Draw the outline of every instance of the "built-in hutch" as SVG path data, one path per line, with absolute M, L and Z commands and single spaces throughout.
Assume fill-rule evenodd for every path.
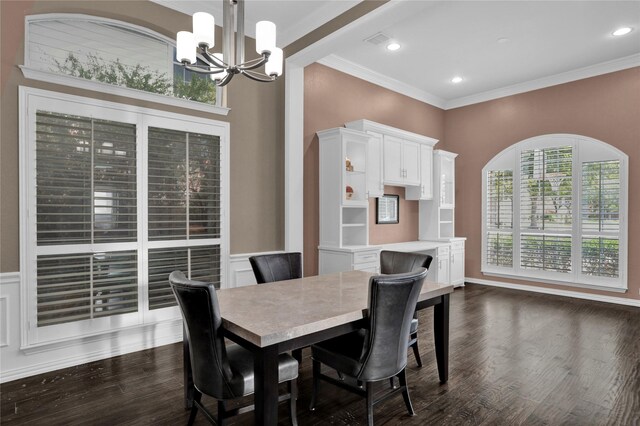
M 460 285 L 464 284 L 464 238 L 454 238 L 455 178 L 455 154 L 433 149 L 438 140 L 366 120 L 345 123 L 346 128 L 336 128 L 318 132 L 319 141 L 320 219 L 319 273 L 328 273 L 352 270 L 379 272 L 379 254 L 380 250 L 415 251 L 426 252 L 435 257 L 427 279 Z M 383 195 L 385 185 L 405 187 L 405 197 L 409 200 L 420 200 L 419 241 L 372 246 L 368 243 L 369 225 L 369 199 Z

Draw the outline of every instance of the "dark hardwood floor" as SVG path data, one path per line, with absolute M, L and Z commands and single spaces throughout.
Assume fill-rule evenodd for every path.
M 400 395 L 375 407 L 374 416 L 376 425 L 404 424 L 409 425 L 518 425 L 640 425 L 640 309 L 609 304 L 473 285 L 463 289 L 457 289 L 451 298 L 450 377 L 448 384 L 439 385 L 433 346 L 431 309 L 420 312 L 420 348 L 424 366 L 417 369 L 413 356 L 409 355 L 408 382 L 416 416 L 408 418 Z M 183 407 L 181 344 L 175 344 L 1 384 L 1 424 L 91 425 L 186 424 L 188 414 Z M 325 383 L 321 387 L 316 412 L 308 412 L 311 378 L 309 351 L 305 350 L 299 381 L 298 417 L 300 425 L 362 425 L 365 420 L 365 402 L 356 396 Z M 238 425 L 253 425 L 253 414 L 245 414 L 229 422 Z M 280 404 L 280 424 L 289 425 L 286 404 Z M 195 424 L 207 424 L 205 417 L 199 414 Z M 204 399 L 215 410 L 214 400 Z

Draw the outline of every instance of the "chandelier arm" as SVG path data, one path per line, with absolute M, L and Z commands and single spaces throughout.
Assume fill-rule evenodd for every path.
M 182 63 L 176 62 L 173 63 L 178 64 L 184 66 L 187 70 L 200 74 L 207 74 L 205 75 L 218 74 L 223 72 L 227 70 L 226 69 L 222 69 L 212 70 L 209 66 L 203 65 L 187 65 Z
M 234 75 L 234 73 L 228 73 L 223 79 L 218 82 L 218 81 L 215 82 L 216 86 L 221 87 L 225 86 L 230 82 Z
M 245 70 L 252 70 L 258 68 L 263 65 L 267 62 L 269 58 L 269 54 L 268 53 L 264 53 L 262 57 L 251 60 L 237 66 L 238 69 L 242 71 Z
M 273 77 L 267 76 L 264 74 L 254 72 L 247 70 L 240 70 L 240 73 L 251 79 L 255 81 L 262 82 L 270 82 L 275 81 L 277 77 Z
M 201 49 L 201 51 L 197 53 L 200 57 L 200 59 L 207 63 L 211 66 L 212 63 L 216 68 L 228 68 L 228 65 L 209 53 L 206 49 Z

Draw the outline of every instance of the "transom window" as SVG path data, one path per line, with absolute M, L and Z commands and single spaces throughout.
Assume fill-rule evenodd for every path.
M 25 122 L 21 137 L 21 209 L 25 223 L 21 242 L 27 331 L 25 346 L 180 317 L 168 280 L 170 272 L 179 268 L 190 278 L 220 284 L 224 271 L 227 231 L 223 208 L 228 185 L 225 175 L 229 159 L 227 155 L 228 124 L 209 120 L 21 87 L 21 122 Z
M 609 289 L 626 289 L 627 227 L 626 223 L 628 158 L 624 153 L 600 141 L 577 135 L 547 135 L 526 140 L 512 146 L 494 157 L 483 169 L 483 230 L 482 269 L 485 273 Z
M 212 79 L 186 70 L 175 61 L 176 50 L 172 39 L 142 27 L 119 21 L 98 17 L 76 14 L 47 14 L 26 17 L 25 65 L 24 69 L 29 78 L 47 79 L 43 75 L 29 71 L 35 70 L 51 75 L 68 76 L 139 91 L 214 105 L 219 105 L 216 85 Z M 65 82 L 60 83 L 73 85 L 73 81 Z

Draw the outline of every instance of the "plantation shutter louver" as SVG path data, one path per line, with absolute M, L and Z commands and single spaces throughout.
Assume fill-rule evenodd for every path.
M 488 264 L 496 266 L 509 267 L 513 266 L 513 236 L 512 232 L 513 224 L 513 171 L 509 170 L 492 170 L 487 173 L 486 226 L 487 232 L 486 260 Z
M 614 278 L 619 276 L 619 234 L 620 228 L 620 161 L 602 161 L 600 162 L 590 162 L 582 164 L 582 187 L 581 210 L 582 232 L 582 273 L 588 275 Z
M 132 124 L 43 111 L 36 111 L 36 239 L 39 247 L 54 246 L 74 246 L 73 253 L 37 256 L 37 309 L 38 327 L 137 311 L 138 290 L 137 267 L 137 255 L 135 251 L 115 251 L 100 253 L 89 253 L 90 246 L 102 243 L 132 242 L 137 238 L 136 147 L 136 126 Z

